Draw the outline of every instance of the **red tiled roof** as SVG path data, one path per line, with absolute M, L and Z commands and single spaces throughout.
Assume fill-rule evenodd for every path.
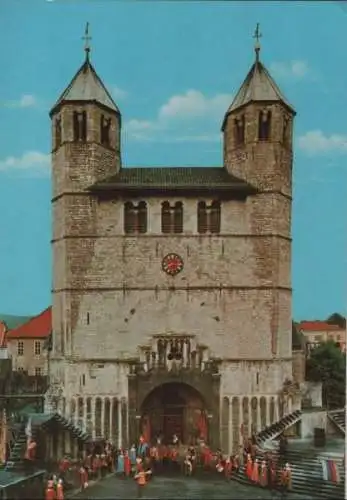
M 298 326 L 299 326 L 300 330 L 307 331 L 334 331 L 341 330 L 341 329 L 338 325 L 330 324 L 325 321 L 304 321 L 300 322 Z
M 53 308 L 49 307 L 38 315 L 32 318 L 32 319 L 16 328 L 8 331 L 6 335 L 7 340 L 16 339 L 31 339 L 46 338 L 50 335 L 52 328 L 52 309 Z

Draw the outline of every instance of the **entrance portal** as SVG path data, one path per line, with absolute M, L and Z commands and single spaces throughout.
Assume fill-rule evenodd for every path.
M 187 384 L 179 383 L 167 383 L 158 387 L 151 392 L 144 401 L 142 407 L 142 411 L 141 432 L 146 435 L 148 440 L 153 442 L 157 437 L 162 436 L 165 442 L 171 443 L 175 433 L 181 442 L 187 444 L 194 442 L 201 437 L 207 441 L 207 422 L 204 402 L 200 393 Z

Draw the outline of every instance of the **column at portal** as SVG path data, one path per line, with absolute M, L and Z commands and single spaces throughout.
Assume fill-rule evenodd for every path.
M 112 425 L 114 416 L 113 415 L 114 407 L 113 403 L 113 399 L 114 398 L 110 397 L 110 401 L 109 418 L 109 440 L 112 444 L 113 442 L 113 429 Z
M 266 399 L 266 426 L 269 426 L 271 423 L 270 411 L 271 401 L 271 397 L 267 396 Z
M 288 413 L 291 414 L 293 410 L 292 405 L 292 399 L 289 395 L 288 400 Z
M 70 418 L 74 426 L 75 424 L 76 426 L 77 410 L 77 402 L 75 398 L 71 398 L 70 403 Z
M 233 423 L 232 406 L 232 402 L 233 398 L 231 396 L 229 399 L 229 414 L 228 431 L 229 441 L 228 446 L 229 444 L 229 449 L 228 453 L 230 456 L 233 452 Z
M 274 421 L 277 422 L 279 421 L 279 406 L 280 402 L 278 396 L 274 401 Z
M 253 430 L 252 425 L 253 427 L 252 410 L 252 399 L 249 395 L 248 397 L 248 437 L 252 435 L 253 434 Z
M 260 403 L 261 399 L 260 397 L 257 397 L 257 426 L 256 430 L 258 433 L 261 429 L 262 424 L 261 421 L 261 407 Z
M 87 432 L 87 398 L 85 397 L 83 401 L 83 428 L 84 432 Z
M 121 401 L 119 398 L 118 402 L 117 409 L 118 416 L 117 414 L 118 432 L 118 437 L 117 448 L 120 449 L 122 448 L 122 439 L 123 441 L 122 432 L 122 408 Z
M 239 424 L 240 442 L 242 445 L 243 443 L 244 439 L 244 419 L 243 402 L 243 398 L 241 397 L 238 399 L 240 400 L 239 409 L 240 413 Z
M 104 426 L 105 418 L 105 399 L 103 396 L 101 399 L 101 435 L 104 439 L 105 435 L 105 430 Z
M 92 438 L 95 439 L 96 435 L 96 399 L 97 398 L 93 397 L 91 399 L 91 422 Z
M 183 348 L 183 358 L 182 363 L 183 367 L 186 367 L 187 365 L 188 349 L 188 344 L 185 342 L 184 341 Z

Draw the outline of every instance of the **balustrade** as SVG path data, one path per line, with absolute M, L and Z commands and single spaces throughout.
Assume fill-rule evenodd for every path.
M 149 372 L 154 370 L 179 371 L 183 369 L 204 371 L 210 367 L 207 348 L 196 343 L 193 337 L 176 336 L 168 337 L 164 337 L 154 338 L 151 346 L 145 346 L 141 348 L 140 361 L 140 367 L 134 368 L 133 373 L 139 371 Z

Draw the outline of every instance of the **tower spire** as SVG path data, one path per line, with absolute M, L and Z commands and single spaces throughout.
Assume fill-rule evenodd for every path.
M 255 31 L 253 37 L 255 39 L 255 43 L 254 47 L 256 56 L 256 62 L 260 61 L 259 60 L 259 55 L 261 47 L 260 44 L 260 39 L 262 36 L 262 34 L 260 32 L 260 27 L 259 23 L 257 23 Z
M 83 39 L 85 43 L 84 48 L 84 50 L 86 54 L 86 58 L 87 62 L 89 59 L 90 51 L 91 51 L 90 42 L 92 38 L 89 34 L 89 22 L 87 22 L 86 25 L 85 29 L 85 33 L 83 37 L 82 36 L 82 41 Z

